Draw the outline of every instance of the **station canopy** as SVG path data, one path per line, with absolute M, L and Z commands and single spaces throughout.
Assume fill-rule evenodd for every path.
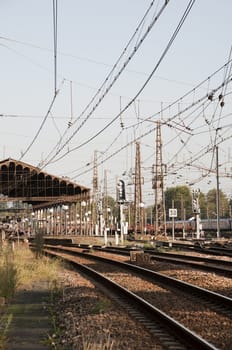
M 90 189 L 71 181 L 65 177 L 59 177 L 46 173 L 39 168 L 20 161 L 19 161 L 10 158 L 0 161 L 0 201 L 21 201 L 32 205 L 34 209 L 44 208 L 62 204 L 75 203 L 84 200 L 88 200 L 90 196 Z

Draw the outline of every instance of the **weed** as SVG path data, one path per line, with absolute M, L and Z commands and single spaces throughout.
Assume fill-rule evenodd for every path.
M 2 253 L 0 259 L 0 282 L 1 280 L 0 289 L 0 297 L 2 297 L 8 300 L 14 296 L 18 281 L 17 269 L 15 265 L 14 256 L 13 252 L 7 248 L 2 251 Z
M 34 245 L 34 247 L 35 255 L 37 259 L 41 257 L 43 254 L 44 240 L 43 233 L 42 231 L 38 231 L 35 236 Z
M 93 314 L 97 314 L 107 312 L 105 311 L 109 310 L 111 304 L 109 299 L 105 298 L 101 298 L 103 299 L 99 299 L 96 303 L 92 310 Z
M 34 255 L 29 248 L 20 244 L 15 246 L 14 252 L 8 247 L 7 247 L 0 251 L 0 329 L 0 350 L 5 350 L 6 346 L 6 334 L 11 322 L 12 316 L 7 309 L 6 302 L 10 301 L 16 290 L 25 289 L 23 288 L 29 289 L 33 284 L 38 283 L 46 282 L 54 293 L 58 288 L 57 276 L 59 275 L 58 271 L 62 269 L 59 260 L 50 260 L 49 258 L 42 256 L 41 259 L 35 259 Z M 51 320 L 52 324 L 56 324 L 54 320 L 51 315 Z M 59 329 L 55 329 L 56 333 L 58 333 Z
M 5 314 L 1 317 L 0 322 L 0 350 L 4 350 L 5 349 L 6 337 L 8 330 L 12 320 L 12 314 Z
M 114 346 L 114 342 L 111 338 L 110 334 L 109 334 L 102 338 L 102 335 L 100 338 L 98 337 L 91 338 L 87 339 L 83 339 L 83 350 L 113 350 Z

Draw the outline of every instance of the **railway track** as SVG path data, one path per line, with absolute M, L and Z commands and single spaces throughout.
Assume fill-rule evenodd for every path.
M 159 261 L 165 261 L 170 263 L 179 264 L 184 264 L 188 265 L 193 268 L 199 268 L 203 270 L 209 271 L 213 271 L 214 273 L 218 273 L 232 277 L 232 262 L 229 260 L 224 260 L 222 259 L 218 260 L 215 258 L 208 258 L 200 256 L 172 253 L 166 252 L 164 253 L 149 249 L 144 249 L 144 253 L 149 254 L 152 259 Z M 125 248 L 124 249 L 115 247 L 113 248 L 109 247 L 105 248 L 99 247 L 94 248 L 94 249 L 111 253 L 122 254 L 128 256 L 130 255 L 131 249 Z
M 187 265 L 192 268 L 202 269 L 203 270 L 221 274 L 232 278 L 232 260 L 223 260 L 220 255 L 220 259 L 201 256 L 197 256 L 184 254 L 180 254 L 167 252 L 163 253 L 152 249 L 146 249 L 136 248 L 135 250 L 141 249 L 145 254 L 149 254 L 152 260 L 176 264 Z M 122 255 L 129 257 L 134 250 L 133 248 L 111 247 L 94 246 L 90 246 L 86 244 L 76 244 L 70 243 L 63 246 L 86 249 L 93 249 L 97 251 L 107 252 L 111 254 L 115 254 Z
M 202 254 L 213 255 L 225 256 L 232 257 L 232 253 L 231 242 L 230 244 L 228 243 L 223 246 L 216 245 L 215 243 L 209 242 L 200 242 L 198 241 L 192 244 L 190 242 L 189 244 L 176 242 L 172 242 L 172 247 L 187 251 L 198 252 Z M 162 246 L 167 247 L 169 246 L 169 242 L 158 242 L 157 244 Z
M 142 273 L 143 277 L 143 282 L 144 284 L 144 279 L 149 280 L 153 279 L 153 283 L 158 284 L 163 286 L 161 287 L 157 287 L 162 289 L 162 293 L 159 289 L 158 295 L 162 295 L 159 293 L 168 294 L 171 301 L 172 300 L 178 300 L 178 304 L 182 303 L 180 302 L 181 298 L 185 299 L 184 303 L 186 308 L 186 298 L 192 300 L 188 301 L 189 305 L 193 305 L 199 303 L 199 298 L 203 298 L 200 302 L 208 311 L 209 309 L 216 315 L 218 320 L 225 320 L 221 322 L 224 322 L 232 324 L 232 316 L 231 312 L 232 308 L 232 299 L 218 294 L 210 292 L 201 288 L 184 283 L 175 279 L 156 273 L 147 269 L 141 268 L 130 264 L 126 264 L 119 262 L 114 261 L 97 256 L 88 253 L 78 252 L 73 248 L 57 247 L 47 247 L 46 251 L 53 254 L 58 254 L 70 259 L 70 254 L 73 254 L 71 259 L 76 265 L 77 259 L 84 259 L 84 264 L 82 260 L 81 266 L 86 265 L 91 266 L 92 279 L 94 274 L 92 266 L 94 266 L 94 270 L 96 270 L 96 265 L 98 268 L 98 272 L 104 273 L 108 274 L 107 279 L 107 289 L 117 290 L 117 294 L 119 295 L 118 288 L 114 284 L 112 288 L 109 285 L 109 274 L 111 280 L 114 274 L 114 283 L 118 284 L 117 279 L 119 278 L 121 285 L 122 283 L 122 279 L 119 277 L 117 277 L 118 269 L 126 268 L 126 278 L 124 269 L 123 276 L 123 280 L 127 280 L 127 283 L 123 286 L 123 290 L 129 288 L 127 284 L 134 286 L 135 286 L 135 282 L 133 282 L 133 277 L 127 277 L 132 273 L 127 270 L 133 270 L 133 274 L 136 272 L 137 275 Z M 164 326 L 173 330 L 174 329 L 175 336 L 184 330 L 182 330 L 181 322 L 177 319 L 176 321 L 178 325 L 178 331 L 172 323 L 174 319 L 169 311 L 168 316 L 165 311 L 159 310 L 153 301 L 148 298 L 144 298 L 144 295 L 158 293 L 151 291 L 152 286 L 148 286 L 147 293 L 139 291 L 135 293 L 132 287 L 132 291 L 128 295 L 131 293 L 140 300 L 140 308 L 152 315 L 155 310 L 151 311 L 152 308 L 155 308 L 156 312 L 156 321 L 157 319 L 157 309 L 158 311 L 159 317 L 166 314 L 165 321 L 163 319 L 162 321 L 165 325 L 168 321 L 168 319 L 171 319 L 171 324 Z M 194 347 L 189 343 L 190 338 L 193 342 L 192 337 L 196 335 L 194 329 L 197 329 L 196 325 L 192 328 L 193 330 L 181 335 L 180 334 L 180 338 L 185 339 L 187 334 L 187 345 L 185 340 L 185 346 L 195 349 L 195 348 L 199 349 L 203 346 L 214 348 L 214 346 L 209 343 L 211 340 L 209 336 L 207 341 L 203 341 L 203 345 L 198 345 Z M 192 311 L 188 310 L 182 313 L 182 315 L 174 315 L 179 317 L 179 319 L 185 319 L 184 313 L 188 314 L 188 317 Z M 151 330 L 154 325 L 154 318 L 152 318 L 152 324 L 146 321 L 151 328 Z M 173 345 L 174 340 L 169 339 L 167 342 Z M 175 297 L 171 296 L 173 293 L 173 289 L 177 290 L 176 291 Z M 215 346 L 218 346 L 218 342 L 221 342 L 217 338 Z M 109 269 L 109 262 L 111 265 L 110 272 L 106 273 Z M 97 280 L 101 279 L 97 274 Z M 198 342 L 202 338 L 198 336 Z M 227 349 L 228 347 L 219 346 L 223 348 Z M 169 333 L 166 329 L 165 334 Z M 100 260 L 100 264 L 96 262 L 96 258 L 99 263 Z M 162 310 L 166 308 L 162 306 Z M 191 332 L 191 336 L 187 333 Z M 186 329 L 186 324 L 183 328 Z M 156 333 L 161 331 L 159 329 Z M 128 282 L 130 279 L 132 282 Z M 135 303 L 134 299 L 132 303 Z M 150 305 L 152 306 L 150 310 Z M 144 315 L 141 317 L 144 318 Z M 49 248 L 49 252 L 47 249 Z

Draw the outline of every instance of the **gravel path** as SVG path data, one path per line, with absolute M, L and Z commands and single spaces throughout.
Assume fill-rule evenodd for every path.
M 8 339 L 7 344 L 7 350 L 50 350 L 49 341 L 47 340 L 51 325 L 50 320 L 50 315 L 46 306 L 50 298 L 50 291 L 47 284 L 45 285 L 40 283 L 29 290 L 23 290 L 18 292 L 15 297 L 13 303 L 9 306 L 8 311 L 11 318 L 12 316 L 11 322 L 7 336 Z

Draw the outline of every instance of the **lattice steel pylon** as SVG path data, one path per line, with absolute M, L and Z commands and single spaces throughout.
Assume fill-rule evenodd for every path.
M 160 234 L 164 234 L 166 236 L 167 232 L 166 231 L 166 214 L 165 207 L 164 184 L 164 177 L 165 167 L 162 160 L 162 148 L 161 129 L 161 125 L 160 121 L 157 121 L 156 138 L 156 158 L 153 173 L 153 186 L 152 186 L 155 191 L 155 219 L 154 230 L 156 235 Z
M 144 205 L 142 199 L 142 185 L 143 179 L 141 176 L 141 168 L 140 149 L 140 145 L 137 141 L 136 144 L 136 150 L 135 167 L 134 188 L 134 229 L 135 233 L 140 232 L 142 235 L 144 231 Z

